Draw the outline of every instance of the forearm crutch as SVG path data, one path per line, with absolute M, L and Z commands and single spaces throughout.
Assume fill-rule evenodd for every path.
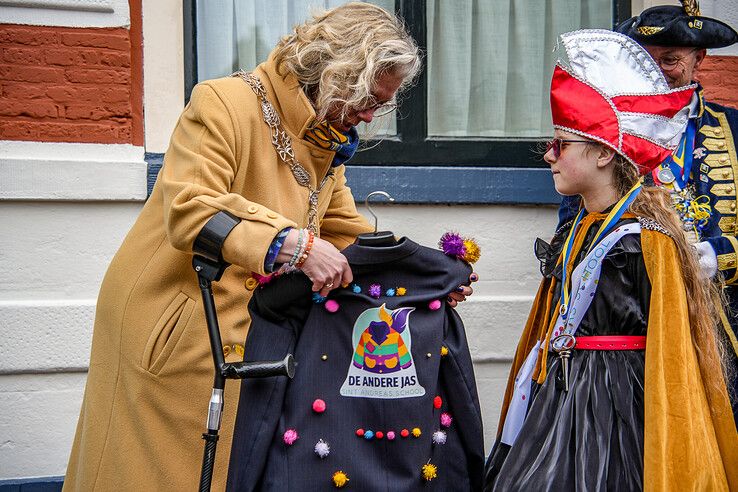
M 222 259 L 221 249 L 224 241 L 233 228 L 239 223 L 240 219 L 224 211 L 220 211 L 207 222 L 196 239 L 193 248 L 195 254 L 193 258 L 193 267 L 197 274 L 202 297 L 215 371 L 214 382 L 210 400 L 207 421 L 207 432 L 202 434 L 202 438 L 206 441 L 202 465 L 199 492 L 210 492 L 212 475 L 224 401 L 223 394 L 226 379 L 237 379 L 280 376 L 294 377 L 295 365 L 293 356 L 289 353 L 283 360 L 225 363 L 215 304 L 212 292 L 212 282 L 219 281 L 229 264 Z

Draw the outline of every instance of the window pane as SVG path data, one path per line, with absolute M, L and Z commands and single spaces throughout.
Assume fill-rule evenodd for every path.
M 345 0 L 196 0 L 197 23 L 196 27 L 197 39 L 197 77 L 199 81 L 226 76 L 240 69 L 252 70 L 260 63 L 266 59 L 281 37 L 292 32 L 293 26 L 306 20 L 313 11 L 331 8 L 348 2 Z M 360 133 L 367 133 L 371 135 L 396 135 L 395 117 L 389 115 L 379 119 L 368 128 L 359 128 Z M 369 2 L 378 5 L 390 11 L 394 11 L 394 0 L 374 0 Z
M 428 50 L 428 132 L 430 136 L 457 137 L 540 137 L 552 134 L 549 100 L 550 79 L 556 58 L 552 51 L 559 34 L 581 28 L 611 28 L 612 0 L 427 0 Z

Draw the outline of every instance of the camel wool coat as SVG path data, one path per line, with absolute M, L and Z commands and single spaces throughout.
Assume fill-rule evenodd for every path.
M 64 485 L 64 491 L 168 491 L 195 490 L 198 486 L 204 442 L 201 438 L 205 425 L 214 372 L 198 280 L 191 266 L 193 242 L 206 221 L 221 209 L 242 219 L 225 241 L 222 255 L 231 265 L 213 288 L 224 346 L 244 343 L 249 325 L 247 306 L 251 293 L 243 286 L 252 271 L 264 275 L 264 261 L 269 245 L 282 228 L 307 226 L 308 190 L 297 183 L 288 166 L 279 159 L 255 93 L 241 78 L 231 77 L 198 83 L 175 129 L 153 192 L 107 271 L 98 297 L 88 380 Z M 271 57 L 253 72 L 258 76 L 291 139 L 296 159 L 310 172 L 313 188 L 329 173 L 334 153 L 303 141 L 305 132 L 315 120 L 315 112 L 293 74 L 279 74 Z M 344 167 L 340 165 L 319 194 L 318 209 L 320 236 L 341 249 L 351 243 L 357 235 L 372 229 L 356 209 L 350 190 L 345 184 Z M 234 421 L 239 395 L 238 381 L 228 381 L 225 392 L 225 404 L 212 490 L 224 490 Z M 226 359 L 239 358 L 233 350 Z

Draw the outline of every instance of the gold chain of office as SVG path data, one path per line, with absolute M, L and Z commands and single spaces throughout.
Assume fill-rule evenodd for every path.
M 295 158 L 291 140 L 282 125 L 281 120 L 273 106 L 269 101 L 264 87 L 258 77 L 250 72 L 238 71 L 231 76 L 242 78 L 252 89 L 260 102 L 265 123 L 270 127 L 272 142 L 281 160 L 289 166 L 296 181 L 299 185 L 308 189 L 308 227 L 314 234 L 318 234 L 317 219 L 317 210 L 319 194 L 334 172 L 331 168 L 316 189 L 310 185 L 310 174 Z

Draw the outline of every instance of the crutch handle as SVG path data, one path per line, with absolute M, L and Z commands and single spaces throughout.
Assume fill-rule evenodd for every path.
M 294 377 L 296 364 L 292 354 L 288 354 L 283 360 L 271 361 L 257 361 L 247 362 L 227 363 L 222 366 L 222 374 L 226 379 L 261 378 L 279 376 L 288 376 L 290 379 Z

